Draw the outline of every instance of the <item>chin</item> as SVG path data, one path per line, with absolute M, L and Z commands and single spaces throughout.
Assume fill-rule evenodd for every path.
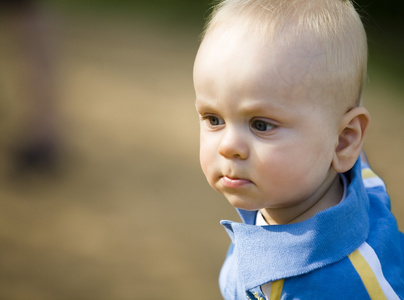
M 241 209 L 249 211 L 253 211 L 258 210 L 262 208 L 255 204 L 250 201 L 246 201 L 245 199 L 241 199 L 237 197 L 228 196 L 227 199 L 232 206 L 238 209 Z

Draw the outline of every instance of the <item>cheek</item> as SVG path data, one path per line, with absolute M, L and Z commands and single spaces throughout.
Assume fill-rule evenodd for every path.
M 324 162 L 320 164 L 309 160 L 305 160 L 304 156 L 300 155 L 294 151 L 290 151 L 286 150 L 272 156 L 270 161 L 257 165 L 259 169 L 259 174 L 260 178 L 259 183 L 263 190 L 267 199 L 273 199 L 277 204 L 295 203 L 310 196 L 319 187 L 326 177 L 329 166 Z
M 208 173 L 208 168 L 210 159 L 209 158 L 205 150 L 204 152 L 202 147 L 200 150 L 200 165 L 204 174 L 205 174 L 206 177 Z
M 282 152 L 284 164 L 282 175 L 283 179 L 293 183 L 291 188 L 295 187 L 304 190 L 310 190 L 320 185 L 327 175 L 331 167 L 333 155 L 333 147 L 331 142 L 325 137 L 321 138 L 319 134 L 319 139 L 307 140 L 306 143 L 301 143 L 299 147 L 290 147 L 290 149 Z
M 214 164 L 214 159 L 216 151 L 215 146 L 211 139 L 204 137 L 206 136 L 202 133 L 201 132 L 200 141 L 200 154 L 199 152 L 200 163 L 202 170 L 206 177 L 208 177 L 210 166 L 211 168 Z
M 274 186 L 290 186 L 305 184 L 309 181 L 315 181 L 319 178 L 322 178 L 328 171 L 331 165 L 332 159 L 332 151 L 319 140 L 313 141 L 304 140 L 297 143 L 293 142 L 284 144 L 280 147 L 270 147 L 258 154 L 258 158 L 254 166 L 258 172 L 257 176 L 261 176 L 261 178 L 269 178 Z

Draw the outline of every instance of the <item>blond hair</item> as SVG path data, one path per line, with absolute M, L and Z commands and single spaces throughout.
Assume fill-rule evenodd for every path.
M 232 26 L 232 24 L 242 24 L 244 29 L 250 33 L 255 34 L 264 40 L 270 41 L 282 36 L 283 40 L 285 29 L 288 35 L 291 42 L 297 37 L 306 36 L 315 38 L 325 53 L 327 65 L 325 67 L 332 79 L 337 80 L 336 84 L 341 85 L 338 89 L 345 101 L 350 106 L 359 105 L 367 69 L 367 47 L 366 34 L 360 17 L 350 0 L 225 0 L 216 5 L 206 25 L 203 36 L 220 27 Z

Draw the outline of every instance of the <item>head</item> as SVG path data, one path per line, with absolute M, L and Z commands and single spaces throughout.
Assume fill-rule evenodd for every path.
M 366 37 L 360 18 L 349 1 L 335 0 L 227 0 L 218 5 L 207 25 L 194 65 L 194 82 L 197 100 L 196 106 L 201 118 L 201 141 L 200 156 L 202 168 L 211 186 L 223 194 L 236 207 L 246 209 L 279 209 L 307 203 L 315 203 L 325 197 L 337 181 L 337 174 L 348 171 L 354 164 L 361 151 L 364 136 L 369 120 L 368 112 L 360 106 L 361 94 L 366 71 L 367 52 Z

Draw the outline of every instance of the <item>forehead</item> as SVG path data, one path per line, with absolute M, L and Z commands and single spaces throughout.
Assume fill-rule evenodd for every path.
M 231 88 L 237 93 L 254 90 L 265 94 L 269 90 L 279 93 L 290 93 L 315 92 L 313 86 L 319 86 L 319 80 L 324 81 L 324 68 L 325 54 L 317 42 L 307 37 L 294 37 L 289 34 L 280 33 L 278 38 L 265 39 L 258 35 L 252 34 L 242 26 L 235 26 L 219 28 L 207 33 L 201 45 L 195 62 L 194 75 L 195 87 L 197 91 L 199 82 L 209 83 L 212 88 L 216 87 L 222 89 Z M 231 81 L 232 87 L 228 86 Z M 320 86 L 325 86 L 322 82 Z

